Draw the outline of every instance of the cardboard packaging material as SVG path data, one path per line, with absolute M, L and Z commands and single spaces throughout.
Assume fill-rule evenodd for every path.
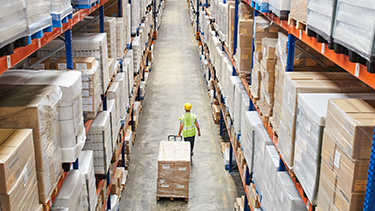
M 0 202 L 2 209 L 11 211 L 22 210 L 36 210 L 38 206 L 38 193 L 37 184 L 34 152 L 29 150 L 33 148 L 32 129 L 0 129 L 0 144 L 1 142 L 0 151 Z
M 158 171 L 157 194 L 158 197 L 172 197 L 189 198 L 189 191 L 190 165 L 190 143 L 184 142 L 176 142 L 162 141 L 159 148 L 158 163 Z
M 329 166 L 323 159 L 321 163 L 320 180 L 318 193 L 317 200 L 317 204 L 318 206 L 323 208 L 329 210 L 330 206 L 334 206 L 332 203 L 334 202 L 335 192 L 336 188 L 337 176 L 336 174 L 330 166 Z
M 46 59 L 39 64 L 34 67 L 33 69 L 36 70 L 46 70 L 51 69 L 51 58 L 48 58 Z M 40 57 L 35 57 L 30 60 L 30 65 L 32 65 L 36 63 L 36 62 L 40 60 Z
M 60 139 L 57 106 L 63 94 L 57 86 L 35 85 L 0 85 L 0 93 L 1 97 L 0 108 L 0 116 L 2 120 L 0 123 L 0 127 L 5 128 L 29 128 L 33 129 L 33 139 L 35 158 L 36 168 L 38 183 L 39 199 L 40 203 L 44 203 L 48 200 L 62 173 L 61 162 L 59 138 Z
M 92 69 L 96 60 L 95 61 L 95 57 L 73 57 L 73 66 L 75 70 L 81 70 Z M 55 64 L 55 68 L 59 70 L 66 70 L 67 68 L 66 59 L 67 58 L 63 57 L 58 60 L 57 60 Z

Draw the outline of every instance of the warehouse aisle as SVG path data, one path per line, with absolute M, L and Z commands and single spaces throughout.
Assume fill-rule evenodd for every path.
M 213 123 L 210 105 L 205 82 L 200 72 L 201 65 L 197 49 L 197 43 L 194 39 L 194 32 L 189 22 L 186 0 L 167 0 L 165 9 L 155 48 L 155 57 L 152 71 L 148 81 L 146 97 L 144 101 L 135 143 L 131 157 L 128 181 L 120 203 L 120 210 L 135 210 L 140 211 L 157 210 L 233 210 L 234 199 L 244 193 L 238 174 L 229 174 L 224 167 L 220 144 L 222 139 L 219 135 L 219 127 Z M 192 106 L 192 112 L 196 114 L 201 128 L 202 136 L 196 138 L 195 152 L 193 158 L 193 165 L 191 171 L 189 202 L 179 201 L 171 202 L 167 200 L 156 201 L 157 161 L 159 142 L 167 139 L 168 134 L 177 134 L 179 124 L 178 117 L 184 112 L 183 108 L 184 102 L 190 102 Z

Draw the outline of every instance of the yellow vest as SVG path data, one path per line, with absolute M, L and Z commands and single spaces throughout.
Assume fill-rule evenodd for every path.
M 185 139 L 187 137 L 191 137 L 195 136 L 196 132 L 195 125 L 196 120 L 196 116 L 193 114 L 189 112 L 184 113 L 179 119 L 183 124 L 183 130 L 182 134 Z

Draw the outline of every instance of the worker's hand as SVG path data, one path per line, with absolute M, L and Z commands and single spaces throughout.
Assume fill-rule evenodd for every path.
M 201 134 L 202 133 L 198 132 L 198 136 L 201 136 Z
M 178 134 L 177 137 L 178 138 L 182 135 Z

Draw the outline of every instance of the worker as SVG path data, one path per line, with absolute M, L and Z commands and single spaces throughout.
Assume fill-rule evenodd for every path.
M 189 103 L 185 103 L 184 106 L 185 112 L 180 118 L 179 117 L 180 123 L 179 131 L 177 137 L 181 137 L 181 131 L 185 142 L 186 141 L 190 141 L 191 151 L 191 156 L 193 156 L 193 149 L 195 140 L 196 130 L 196 128 L 198 132 L 198 136 L 201 136 L 200 130 L 196 115 L 191 113 L 191 109 L 192 105 Z

